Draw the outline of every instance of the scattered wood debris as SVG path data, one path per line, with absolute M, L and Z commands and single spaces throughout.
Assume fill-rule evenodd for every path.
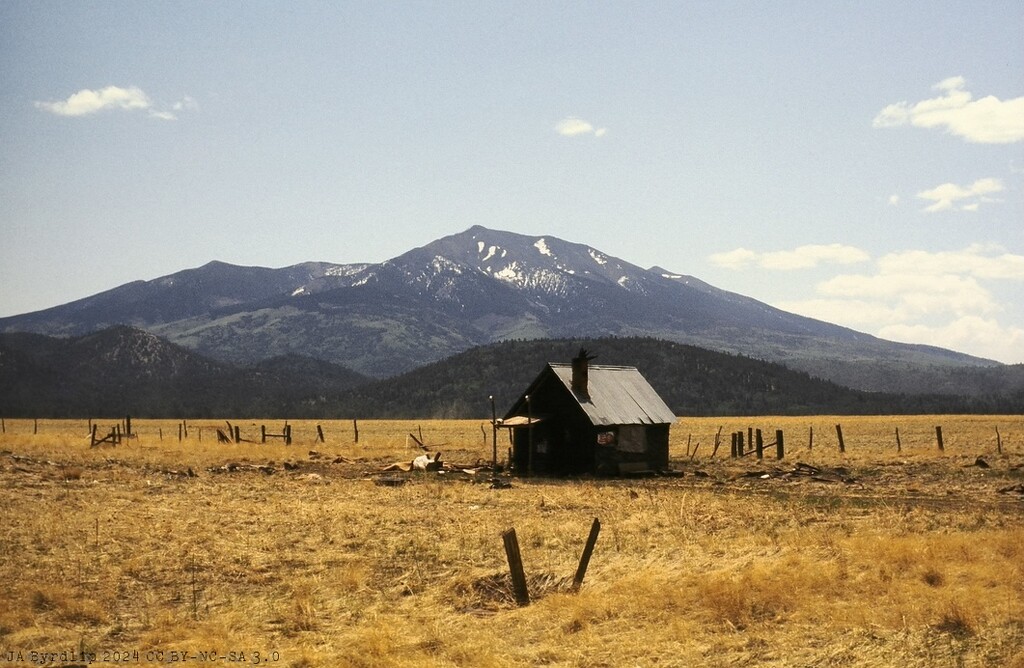
M 858 480 L 850 475 L 848 469 L 841 467 L 826 469 L 801 462 L 797 462 L 793 468 L 789 470 L 776 469 L 769 471 L 760 470 L 744 472 L 733 479 L 747 479 L 770 480 L 774 479 L 789 480 L 802 478 L 817 482 L 832 483 L 857 484 Z
M 245 472 L 259 472 L 269 475 L 276 472 L 275 467 L 269 464 L 265 465 L 250 464 L 246 464 L 234 462 L 230 462 L 220 467 L 210 467 L 206 469 L 209 473 L 215 474 Z
M 441 452 L 436 453 L 432 459 L 429 455 L 425 454 L 416 457 L 412 462 L 412 469 L 419 471 L 441 471 L 445 465 L 441 459 Z

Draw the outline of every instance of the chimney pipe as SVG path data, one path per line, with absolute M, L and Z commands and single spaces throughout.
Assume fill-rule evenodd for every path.
M 589 361 L 597 356 L 595 355 L 590 355 L 586 349 L 581 348 L 577 356 L 571 360 L 572 366 L 571 388 L 574 394 L 581 399 L 588 402 L 590 398 L 589 391 Z

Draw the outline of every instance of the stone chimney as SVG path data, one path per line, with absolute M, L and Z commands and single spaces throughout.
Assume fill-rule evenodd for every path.
M 589 392 L 589 361 L 597 356 L 591 355 L 582 346 L 577 356 L 571 360 L 572 366 L 571 389 L 576 396 L 582 400 L 589 401 L 590 397 Z

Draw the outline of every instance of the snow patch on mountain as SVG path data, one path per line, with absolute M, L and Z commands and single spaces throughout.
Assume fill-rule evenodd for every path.
M 588 248 L 588 253 L 593 260 L 598 264 L 603 266 L 606 265 L 608 261 L 607 257 L 592 248 Z
M 513 261 L 500 270 L 492 274 L 497 279 L 517 285 L 523 285 L 525 276 L 521 270 L 518 261 Z
M 328 266 L 324 272 L 324 276 L 339 277 L 345 277 L 354 275 L 366 269 L 372 265 L 363 263 L 361 264 L 335 265 Z
M 431 267 L 435 273 L 449 272 L 460 276 L 463 272 L 463 269 L 461 265 L 449 259 L 439 255 L 435 255 L 431 262 Z
M 540 238 L 534 243 L 534 247 L 543 255 L 553 257 L 553 254 L 550 249 L 547 245 L 545 238 Z

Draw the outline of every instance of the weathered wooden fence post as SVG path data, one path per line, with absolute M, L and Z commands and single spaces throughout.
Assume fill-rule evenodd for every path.
M 995 427 L 996 434 L 997 440 L 997 450 L 999 454 L 1002 454 L 1002 446 L 1000 433 L 998 427 Z
M 358 444 L 359 440 L 359 433 L 357 419 L 353 419 L 354 441 L 355 444 Z
M 756 456 L 759 461 L 763 459 L 763 438 L 761 429 L 756 429 L 756 442 L 755 446 L 756 452 Z
M 937 441 L 938 448 L 940 451 L 944 451 L 944 445 L 941 426 L 936 426 L 935 429 Z
M 895 430 L 895 435 L 897 447 L 897 452 L 900 453 L 901 451 L 901 441 L 898 427 L 896 427 Z
M 125 436 L 130 439 L 132 435 L 131 424 L 131 415 L 126 415 L 125 420 Z
M 497 425 L 495 401 L 493 395 L 489 395 L 489 399 L 492 411 L 492 469 L 496 474 L 498 465 L 497 454 Z
M 718 430 L 716 433 L 713 450 L 711 456 L 712 460 L 714 458 L 720 445 L 721 440 L 720 438 L 722 430 L 722 426 L 719 426 Z
M 597 540 L 601 525 L 599 519 L 595 518 L 592 525 L 580 562 L 575 574 L 572 587 L 573 591 L 577 591 L 581 587 Z
M 34 422 L 33 433 L 35 436 L 38 432 L 38 419 L 34 418 Z
M 511 527 L 502 534 L 505 549 L 510 571 L 514 592 L 518 605 L 524 606 L 529 604 L 529 595 L 527 583 L 515 530 Z
M 265 425 L 261 425 L 261 443 L 264 444 L 266 443 L 266 427 Z
M 808 448 L 809 450 L 813 450 L 813 446 L 814 434 L 813 426 L 812 425 L 809 429 L 809 443 Z
M 737 439 L 737 432 L 731 432 L 731 455 L 730 453 L 731 458 L 738 458 Z
M 776 432 L 776 458 L 781 461 L 784 457 L 784 435 L 783 430 L 779 429 Z
M 318 424 L 316 428 L 318 437 L 317 438 L 318 442 L 324 443 L 325 439 L 323 431 L 321 425 Z
M 292 426 L 286 423 L 285 428 L 284 438 L 286 446 L 292 444 Z
M 744 434 L 741 430 L 737 434 L 737 453 L 739 457 L 743 457 L 745 453 Z
M 92 425 L 90 434 L 91 436 L 90 447 L 95 447 L 97 440 L 97 433 L 98 425 Z
M 236 425 L 235 427 L 234 425 L 234 430 L 233 434 L 234 442 L 237 443 L 241 442 L 240 431 L 240 427 Z
M 842 432 L 841 424 L 836 424 L 836 429 L 838 440 L 839 450 L 841 453 L 845 453 L 845 445 Z
M 183 424 L 179 422 L 178 429 L 178 439 L 180 443 L 182 440 Z

